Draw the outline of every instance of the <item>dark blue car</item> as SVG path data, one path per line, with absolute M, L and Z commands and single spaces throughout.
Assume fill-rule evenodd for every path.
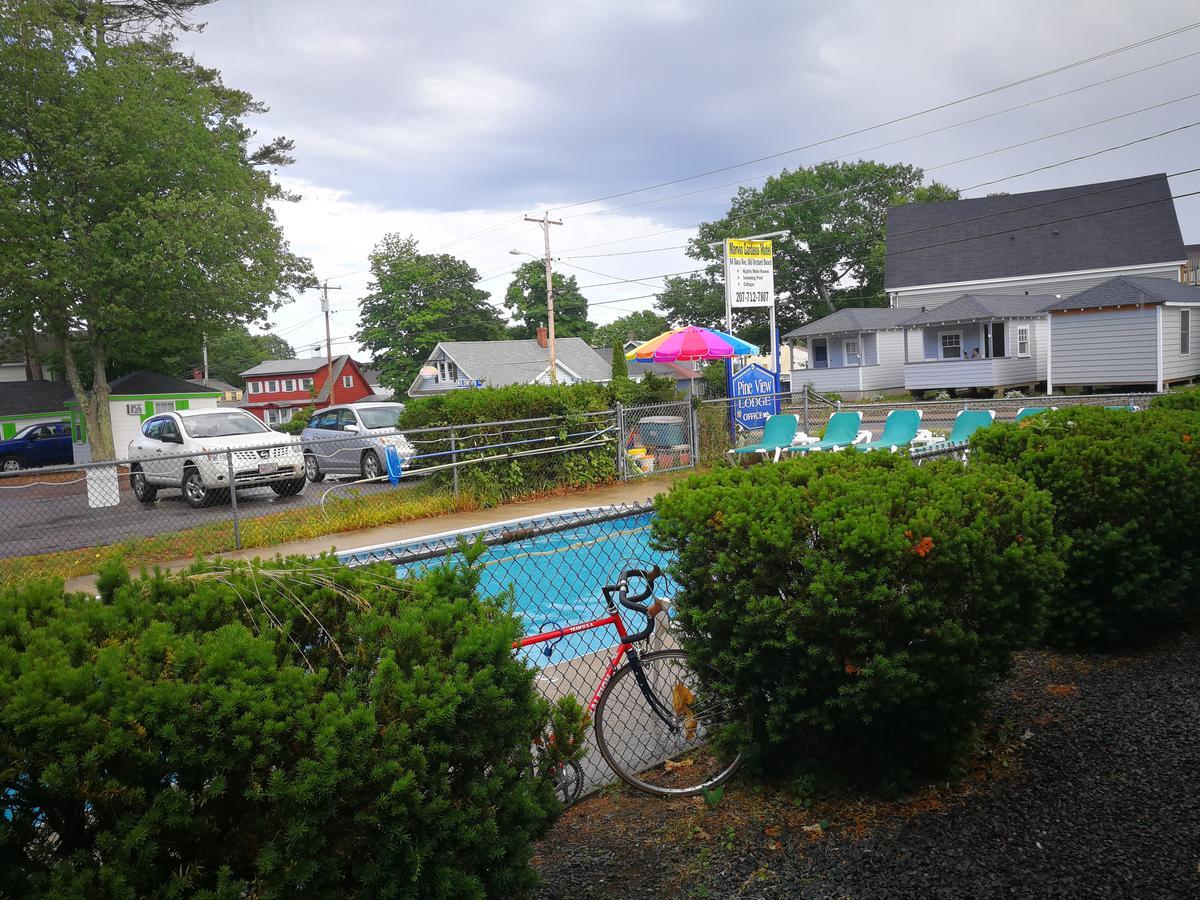
M 66 423 L 51 423 L 28 426 L 9 439 L 0 442 L 0 471 L 10 472 L 32 467 L 73 463 L 73 450 L 71 430 Z

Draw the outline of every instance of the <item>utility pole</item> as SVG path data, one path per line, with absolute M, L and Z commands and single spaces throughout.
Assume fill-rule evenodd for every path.
M 203 384 L 207 387 L 209 379 L 209 368 L 207 342 L 207 335 L 205 331 L 202 335 L 202 351 L 203 373 Z
M 335 388 L 333 380 L 333 365 L 330 321 L 329 290 L 340 290 L 341 287 L 330 288 L 327 279 L 322 286 L 322 310 L 324 314 L 326 335 L 327 363 L 328 369 L 327 378 L 330 386 L 329 399 L 329 405 L 333 405 Z
M 551 384 L 557 384 L 557 361 L 555 341 L 555 321 L 550 243 L 550 225 L 563 225 L 562 220 L 551 220 L 547 211 L 539 218 L 524 216 L 525 221 L 540 224 L 544 233 L 546 293 L 547 297 L 549 366 Z

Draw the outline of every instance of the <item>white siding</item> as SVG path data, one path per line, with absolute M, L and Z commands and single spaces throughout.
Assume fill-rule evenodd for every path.
M 1054 386 L 1154 383 L 1157 376 L 1157 332 L 1155 308 L 1060 314 L 1051 317 L 1051 375 Z
M 860 375 L 864 368 L 859 366 L 849 367 L 815 368 L 797 369 L 792 371 L 791 379 L 792 391 L 807 383 L 815 390 L 822 393 L 831 392 L 843 394 L 862 390 Z
M 1164 380 L 1168 382 L 1187 380 L 1200 375 L 1200 314 L 1200 306 L 1190 308 L 1190 353 L 1186 355 L 1179 354 L 1181 338 L 1180 322 L 1181 312 L 1189 310 L 1181 307 L 1165 306 L 1163 310 L 1163 358 Z
M 128 446 L 140 430 L 143 419 L 139 416 L 128 414 L 125 407 L 130 403 L 141 403 L 147 418 L 151 414 L 150 405 L 155 401 L 140 401 L 114 400 L 109 403 L 112 423 L 113 446 L 118 458 L 125 458 L 128 454 Z M 217 398 L 188 398 L 188 408 L 192 410 L 201 409 L 217 409 Z
M 863 377 L 863 389 L 871 392 L 903 389 L 904 383 L 904 332 L 899 330 L 877 332 L 877 342 L 878 364 L 864 368 Z
M 1031 384 L 1038 381 L 1036 359 L 1031 358 L 1014 358 L 963 359 L 942 361 L 915 361 L 908 364 L 904 371 L 904 387 L 911 390 L 929 390 L 977 387 L 994 388 Z
M 895 306 L 900 308 L 933 309 L 967 293 L 986 295 L 1056 294 L 1067 297 L 1093 287 L 1118 275 L 1146 275 L 1179 281 L 1180 267 L 1174 264 L 1155 264 L 1142 267 L 1125 268 L 1095 273 L 1069 273 L 1058 275 L 1016 279 L 1006 279 L 938 285 L 919 289 L 904 288 L 895 291 Z

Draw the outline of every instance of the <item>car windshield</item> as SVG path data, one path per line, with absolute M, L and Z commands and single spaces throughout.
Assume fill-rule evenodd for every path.
M 182 417 L 184 429 L 191 438 L 209 438 L 248 434 L 266 433 L 271 430 L 250 414 L 230 411 L 231 412 L 218 412 L 191 417 Z
M 369 429 L 388 428 L 396 428 L 399 416 L 404 407 L 397 405 L 382 407 L 357 408 L 358 413 L 365 427 Z

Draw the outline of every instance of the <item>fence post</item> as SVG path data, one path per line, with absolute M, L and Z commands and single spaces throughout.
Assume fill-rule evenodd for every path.
M 453 494 L 456 505 L 459 500 L 459 474 L 457 466 L 458 461 L 457 452 L 456 431 L 452 428 L 450 432 L 450 442 L 452 466 L 452 476 Z
M 809 403 L 810 385 L 806 383 L 803 392 L 803 422 L 802 431 L 807 435 L 810 429 L 809 420 Z
M 842 402 L 840 399 L 836 401 L 836 411 L 841 411 L 842 406 Z
M 236 487 L 234 470 L 232 458 L 232 450 L 228 449 L 224 452 L 227 458 L 227 469 L 229 481 L 230 500 L 233 522 L 235 549 L 241 550 L 240 525 L 237 501 Z
M 618 479 L 622 481 L 626 480 L 625 462 L 625 426 L 623 405 L 618 400 L 615 404 L 615 411 L 617 435 L 616 450 L 616 460 Z

